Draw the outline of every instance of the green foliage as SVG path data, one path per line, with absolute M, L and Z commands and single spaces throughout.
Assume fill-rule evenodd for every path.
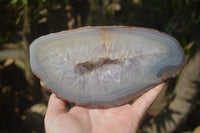
M 28 4 L 28 0 L 11 0 L 10 3 L 11 5 L 16 6 L 17 4 L 25 6 L 29 5 Z
M 138 128 L 137 133 L 142 133 L 141 129 L 139 129 Z
M 195 41 L 193 41 L 189 43 L 185 43 L 184 52 L 185 50 L 186 60 L 187 60 L 192 53 L 192 49 L 194 46 L 195 45 Z
M 8 41 L 8 40 L 11 35 L 10 31 L 9 33 L 8 31 L 4 36 L 0 34 L 0 43 L 4 43 L 4 42 Z
M 196 20 L 196 24 L 199 24 L 200 22 L 200 14 L 199 16 Z
M 32 11 L 30 10 L 34 10 L 38 9 L 34 7 L 38 7 L 36 6 L 40 5 L 39 7 L 49 1 L 51 0 L 33 0 L 35 1 L 27 0 L 10 0 L 9 6 L 14 9 L 14 13 L 18 16 L 17 17 L 15 24 L 18 25 L 20 22 L 24 13 L 24 9 L 25 7 L 29 7 L 30 12 Z

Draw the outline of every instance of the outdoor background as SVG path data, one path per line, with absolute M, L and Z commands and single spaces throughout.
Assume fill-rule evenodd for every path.
M 168 80 L 168 85 L 148 112 L 137 133 L 165 133 L 174 132 L 189 133 L 191 132 L 200 133 L 200 61 L 200 0 L 103 0 L 16 0 L 1 0 L 0 3 L 0 133 L 40 133 L 44 132 L 44 127 L 43 120 L 47 105 L 49 93 L 46 89 L 41 88 L 39 81 L 30 71 L 29 58 L 29 46 L 32 41 L 38 37 L 49 33 L 61 31 L 89 25 L 94 26 L 125 25 L 123 26 L 136 26 L 152 28 L 165 32 L 175 37 L 184 49 L 187 59 L 185 67 L 181 74 L 177 78 Z

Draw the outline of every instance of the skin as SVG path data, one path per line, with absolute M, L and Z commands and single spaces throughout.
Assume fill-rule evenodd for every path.
M 74 133 L 117 133 L 135 133 L 137 130 L 141 121 L 145 114 L 145 113 L 151 105 L 162 90 L 164 87 L 165 83 L 161 83 L 144 94 L 140 97 L 131 105 L 127 104 L 117 107 L 110 108 L 104 109 L 89 109 L 84 107 L 76 106 L 75 106 L 68 111 L 70 112 L 66 112 L 67 108 L 66 106 L 66 102 L 60 99 L 54 94 L 51 95 L 49 101 L 48 108 L 45 117 L 45 129 L 47 133 L 69 133 L 67 132 Z

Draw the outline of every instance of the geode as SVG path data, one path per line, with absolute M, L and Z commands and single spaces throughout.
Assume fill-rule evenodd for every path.
M 183 51 L 178 42 L 173 37 L 155 30 L 144 28 L 117 26 L 103 27 L 86 27 L 50 34 L 36 39 L 30 46 L 30 58 L 31 68 L 34 74 L 41 79 L 44 86 L 50 89 L 60 97 L 77 105 L 92 107 L 104 107 L 102 108 L 117 106 L 127 103 L 136 97 L 142 94 L 149 89 L 168 78 L 175 77 L 183 67 L 185 60 L 185 56 Z

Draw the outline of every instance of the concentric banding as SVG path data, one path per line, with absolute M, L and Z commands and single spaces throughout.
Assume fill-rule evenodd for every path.
M 119 27 L 113 26 L 115 27 L 86 27 L 73 30 L 46 35 L 35 40 L 30 47 L 30 58 L 32 71 L 37 75 L 45 82 L 45 86 L 49 88 L 61 97 L 65 99 L 76 103 L 79 105 L 94 107 L 106 107 L 117 106 L 126 103 L 143 92 L 147 89 L 162 81 L 164 77 L 173 77 L 180 72 L 185 60 L 184 53 L 176 40 L 170 36 L 151 29 Z M 89 68 L 96 67 L 96 68 L 89 70 Z

